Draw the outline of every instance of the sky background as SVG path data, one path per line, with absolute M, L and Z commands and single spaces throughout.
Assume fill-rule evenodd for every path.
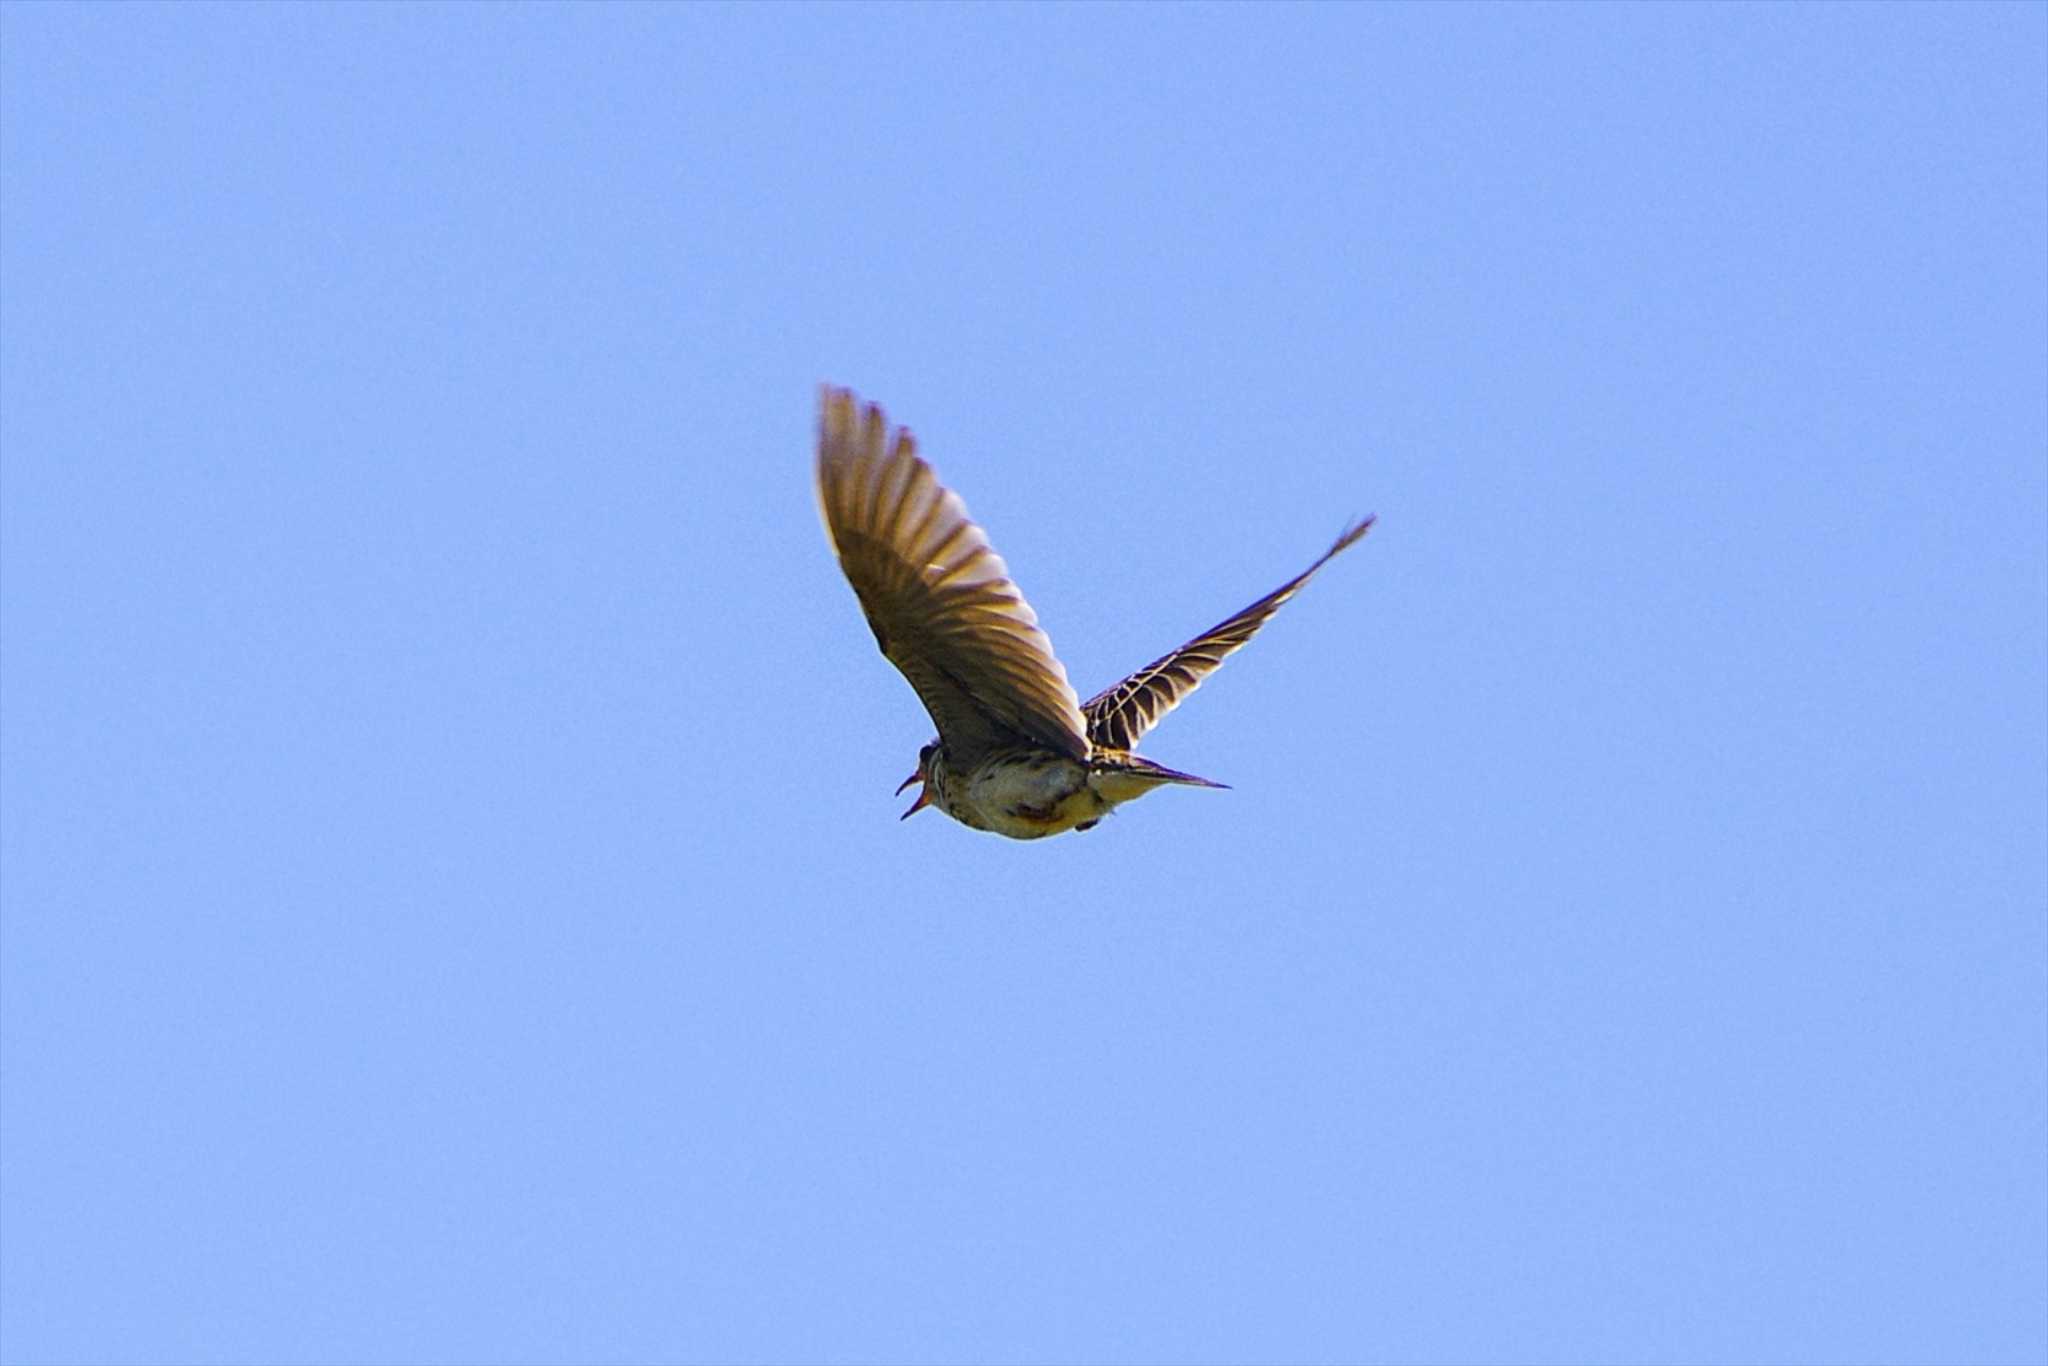
M 0 1357 L 25 1362 L 2040 1362 L 2048 1333 L 2048 6 L 1115 8 L 11 5 L 0 11 L 0 911 Z M 875 647 L 822 536 L 809 482 L 817 384 L 849 383 L 908 423 L 1012 566 L 1084 696 L 1282 582 L 1360 512 L 1382 520 L 1145 745 L 1234 789 L 1154 794 L 1086 834 L 1018 844 L 898 810 L 928 719 Z

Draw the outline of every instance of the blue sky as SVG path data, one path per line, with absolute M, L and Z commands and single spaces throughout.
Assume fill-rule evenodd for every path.
M 55 6 L 0 9 L 0 911 L 0 1355 L 10 1362 L 2036 1362 L 2048 1354 L 2048 16 L 2043 5 L 1128 8 Z M 1381 523 L 1145 743 L 1153 757 L 1233 785 L 1149 796 L 1087 834 L 1022 845 L 896 812 L 928 720 L 874 644 L 825 546 L 808 483 L 816 385 L 829 379 L 887 403 L 990 532 L 1085 695 L 1276 585 L 1361 512 Z

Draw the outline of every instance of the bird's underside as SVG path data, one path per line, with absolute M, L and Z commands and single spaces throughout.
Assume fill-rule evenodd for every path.
M 826 528 L 882 651 L 911 683 L 939 730 L 904 787 L 921 781 L 924 789 L 905 817 L 929 803 L 973 828 L 1025 839 L 1091 827 L 1113 807 L 1165 784 L 1224 786 L 1153 763 L 1132 752 L 1142 736 L 1263 626 L 1323 565 L 1370 530 L 1372 517 L 1353 524 L 1301 575 L 1081 704 L 1029 605 L 958 497 L 938 483 L 906 429 L 889 430 L 880 407 L 860 404 L 850 391 L 827 387 L 823 391 L 816 485 Z
M 995 752 L 971 770 L 961 770 L 950 764 L 937 764 L 917 775 L 925 780 L 925 792 L 907 816 L 927 803 L 938 807 L 966 825 L 1020 839 L 1034 839 L 1071 830 L 1091 829 L 1111 808 L 1168 783 L 1223 788 L 1219 783 L 1164 767 L 1126 751 L 1095 750 L 1086 760 L 1076 760 L 1036 745 L 1022 745 Z

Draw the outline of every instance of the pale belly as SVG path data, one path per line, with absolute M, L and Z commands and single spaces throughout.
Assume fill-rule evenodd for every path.
M 1018 839 L 1034 839 L 1066 831 L 1098 820 L 1111 805 L 1093 787 L 1086 767 L 1062 756 L 1037 754 L 1011 759 L 997 758 L 985 764 L 969 778 L 962 800 L 954 802 L 949 812 L 965 824 Z

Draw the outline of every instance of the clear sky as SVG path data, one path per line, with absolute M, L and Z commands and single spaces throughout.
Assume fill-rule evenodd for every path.
M 2048 6 L 1544 7 L 85 6 L 12 4 L 0 12 L 1 656 L 0 1355 L 10 1362 L 2040 1362 L 2048 1337 Z M 1381 523 L 1146 741 L 1152 756 L 1233 785 L 1151 795 L 1088 833 L 1022 845 L 898 811 L 928 718 L 875 646 L 822 538 L 809 480 L 819 382 L 886 402 L 990 532 L 1085 695 L 1280 583 L 1363 512 Z

